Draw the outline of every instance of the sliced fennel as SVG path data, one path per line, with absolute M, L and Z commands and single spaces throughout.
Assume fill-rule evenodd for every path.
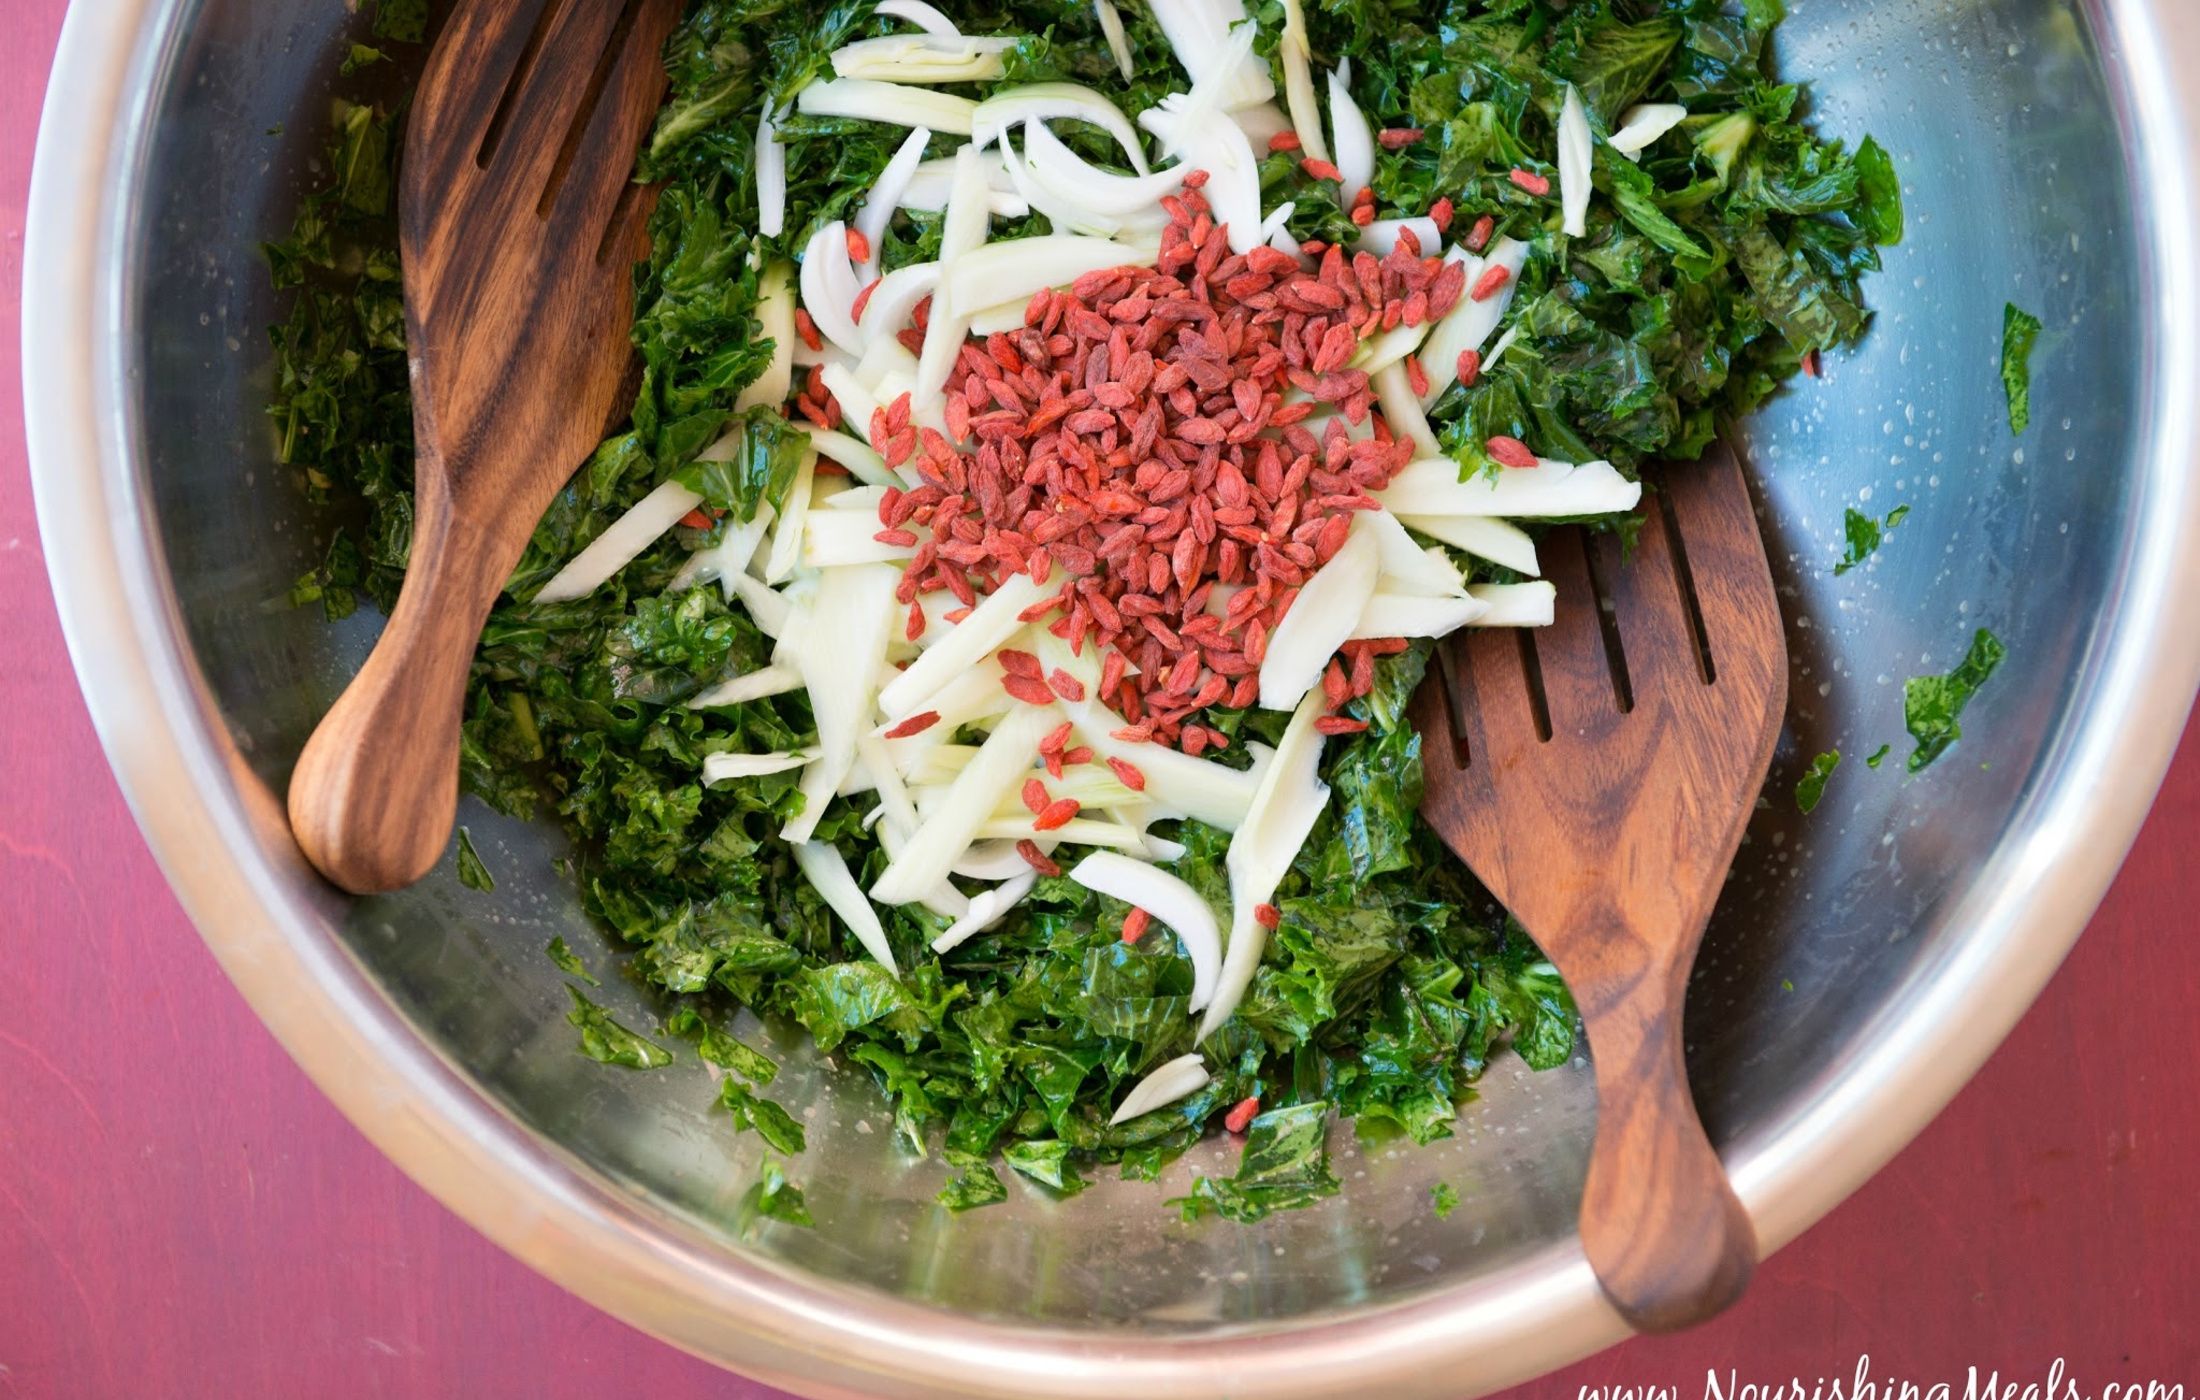
M 1557 131 L 1562 220 L 1562 230 L 1568 237 L 1584 237 L 1587 231 L 1586 216 L 1592 192 L 1593 137 L 1580 95 L 1572 84 L 1567 84 Z
M 1052 708 L 1018 704 L 1009 711 L 951 785 L 949 800 L 940 805 L 872 886 L 871 896 L 882 903 L 907 903 L 919 897 L 948 876 L 957 858 L 970 846 L 1003 794 L 1029 771 L 1041 737 L 1059 720 L 1058 712 Z
M 1555 586 L 1543 580 L 1517 584 L 1479 584 L 1470 586 L 1469 594 L 1489 609 L 1469 625 L 1486 627 L 1540 627 L 1552 625 L 1555 617 Z
M 1500 239 L 1484 259 L 1469 259 L 1466 283 L 1469 292 L 1431 329 L 1420 358 L 1431 387 L 1421 398 L 1424 408 L 1432 405 L 1457 379 L 1457 362 L 1462 350 L 1481 348 L 1503 320 L 1512 303 L 1530 249 L 1527 244 L 1506 236 Z M 1484 300 L 1476 301 L 1470 294 L 1490 268 L 1503 267 L 1508 274 L 1501 288 Z
M 695 695 L 686 702 L 688 708 L 711 708 L 745 703 L 798 689 L 802 686 L 801 674 L 793 667 L 772 665 L 729 679 Z
M 1323 669 L 1352 632 L 1376 585 L 1379 552 L 1375 538 L 1368 530 L 1355 528 L 1338 553 L 1309 579 L 1270 637 L 1259 673 L 1260 706 L 1272 710 L 1294 709 L 1310 691 L 1318 693 Z
M 810 609 L 807 644 L 798 647 L 795 660 L 809 694 L 818 734 L 819 758 L 805 773 L 801 788 L 805 800 L 804 810 L 786 822 L 781 835 L 790 843 L 807 841 L 855 759 L 857 735 L 869 716 L 878 673 L 883 666 L 897 571 L 888 566 L 866 566 L 825 570 Z M 920 887 L 920 895 L 937 880 Z
M 558 603 L 585 597 L 618 572 L 703 502 L 700 495 L 672 479 L 661 483 L 603 531 L 541 588 L 532 600 L 537 603 Z
M 914 128 L 883 170 L 856 216 L 855 227 L 866 243 L 870 254 L 857 269 L 859 283 L 875 280 L 878 276 L 887 227 L 922 160 L 931 135 L 929 128 Z
M 1184 1099 L 1207 1085 L 1211 1078 L 1201 1055 L 1195 1052 L 1167 1062 L 1149 1073 L 1134 1086 L 1108 1120 L 1112 1127 Z
M 1400 516 L 1402 524 L 1453 547 L 1532 577 L 1541 574 L 1534 539 L 1516 526 L 1493 516 Z
M 797 110 L 806 115 L 842 117 L 924 128 L 969 138 L 977 102 L 922 87 L 858 78 L 837 78 L 806 85 L 797 98 Z
M 1330 791 L 1317 776 L 1324 741 L 1315 726 L 1326 711 L 1326 697 L 1316 688 L 1301 701 L 1268 766 L 1244 825 L 1234 834 L 1225 858 L 1232 903 L 1230 937 L 1216 994 L 1206 1010 L 1197 1035 L 1202 1041 L 1233 1014 L 1260 963 L 1267 935 L 1255 911 L 1272 897 L 1326 805 Z
M 997 923 L 1030 893 L 1036 882 L 1036 875 L 1011 848 L 1008 855 L 1020 871 L 1007 877 L 1002 883 L 971 898 L 969 911 L 934 939 L 931 946 L 934 953 L 944 953 Z
M 1460 466 L 1450 459 L 1441 457 L 1412 461 L 1377 496 L 1387 508 L 1402 516 L 1462 515 L 1512 518 L 1588 516 L 1628 511 L 1640 503 L 1641 485 L 1627 479 L 1608 463 L 1599 461 L 1576 465 L 1544 459 L 1534 468 L 1508 468 L 1474 474 L 1466 481 L 1459 480 Z
M 1002 54 L 1020 41 L 1017 37 L 919 34 L 904 33 L 851 42 L 829 55 L 837 78 L 920 85 L 998 80 L 1005 71 Z
M 891 972 L 899 971 L 878 914 L 855 881 L 842 854 L 832 844 L 805 840 L 791 844 L 792 855 L 803 875 L 873 957 Z
M 1047 590 L 1022 573 L 1006 578 L 1000 587 L 979 602 L 972 612 L 904 671 L 890 681 L 878 697 L 881 711 L 896 720 L 927 708 L 926 701 L 956 678 L 969 671 L 1027 625 L 1018 615 L 1044 597 Z M 997 677 L 986 677 L 998 689 Z
M 1328 100 L 1333 146 L 1332 162 L 1341 176 L 1339 198 L 1349 205 L 1361 189 L 1370 187 L 1375 167 L 1375 140 L 1369 122 L 1349 92 L 1350 69 L 1348 61 L 1331 73 L 1328 80 Z
M 1158 247 L 1071 234 L 1053 234 L 992 243 L 958 257 L 944 279 L 950 306 L 976 309 L 1001 303 L 1024 301 L 1043 288 L 1067 285 L 1086 273 L 1130 265 L 1151 263 Z
M 1614 150 L 1632 160 L 1638 159 L 1641 152 L 1687 118 L 1687 108 L 1678 104 L 1637 104 L 1621 114 L 1621 125 L 1610 137 L 1607 144 Z
M 881 0 L 873 9 L 879 15 L 904 20 L 925 33 L 945 37 L 959 36 L 960 31 L 951 19 L 926 0 Z
M 1378 593 L 1370 599 L 1352 633 L 1354 639 L 1441 637 L 1479 620 L 1491 610 L 1488 604 L 1470 595 L 1447 597 Z
M 719 541 L 690 555 L 669 586 L 676 590 L 714 581 L 720 581 L 728 599 L 734 597 L 732 579 L 746 570 L 775 515 L 769 502 L 759 502 L 755 516 L 748 522 L 728 523 Z
M 986 177 L 974 142 L 958 149 L 953 180 L 944 219 L 938 264 L 941 281 L 931 309 L 911 398 L 916 409 L 929 410 L 937 405 L 967 335 L 969 310 L 998 299 L 982 295 L 959 306 L 950 282 L 958 267 L 982 248 L 989 230 Z
M 724 752 L 707 755 L 703 761 L 702 773 L 705 786 L 736 779 L 770 775 L 803 767 L 817 758 L 819 750 L 814 747 L 803 750 L 754 754 Z
M 1439 456 L 1442 449 L 1417 396 L 1412 391 L 1405 364 L 1399 360 L 1391 362 L 1372 372 L 1371 381 L 1386 419 L 1392 428 L 1412 442 L 1417 452 L 1426 457 Z

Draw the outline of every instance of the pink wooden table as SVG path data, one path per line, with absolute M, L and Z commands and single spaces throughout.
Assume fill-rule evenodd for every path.
M 776 1393 L 708 1368 L 594 1311 L 500 1254 L 389 1166 L 323 1101 L 231 991 L 169 894 L 117 794 L 82 708 L 50 605 L 22 458 L 17 307 L 31 139 L 64 0 L 0 0 L 0 952 L 0 1396 L 214 1396 L 242 1400 L 383 1396 L 766 1397 Z M 2200 1394 L 2200 949 L 2192 850 L 2200 839 L 2200 737 L 2191 737 L 2118 886 L 2061 974 L 1992 1063 L 1918 1142 L 1831 1217 L 1765 1266 L 1749 1299 L 1719 1323 L 1684 1338 L 1635 1342 L 1518 1392 L 1572 1400 L 1583 1386 L 1660 1384 L 1701 1396 L 1707 1368 L 1763 1383 L 1851 1374 L 1865 1352 L 1873 1374 L 1961 1384 L 1970 1364 L 2035 1381 L 2061 1356 L 2087 1397 L 2111 1381 L 2159 1376 Z

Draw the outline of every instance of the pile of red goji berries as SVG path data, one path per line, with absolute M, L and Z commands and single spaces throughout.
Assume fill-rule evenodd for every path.
M 912 637 L 923 629 L 920 594 L 947 589 L 966 607 L 1014 572 L 1061 585 L 1026 614 L 1074 645 L 1104 648 L 1097 697 L 1127 717 L 1126 739 L 1159 741 L 1195 754 L 1228 741 L 1197 719 L 1208 706 L 1252 704 L 1268 640 L 1307 579 L 1345 543 L 1352 519 L 1414 454 L 1377 415 L 1359 441 L 1345 427 L 1369 423 L 1375 396 L 1365 372 L 1349 366 L 1362 340 L 1385 330 L 1439 319 L 1467 293 L 1465 267 L 1423 253 L 1409 230 L 1386 257 L 1327 248 L 1312 272 L 1295 256 L 1264 246 L 1234 255 L 1193 176 L 1183 195 L 1162 201 L 1169 215 L 1156 265 L 1088 273 L 1067 292 L 1041 291 L 1028 304 L 1024 329 L 965 344 L 946 389 L 945 434 L 910 423 L 907 395 L 874 414 L 870 436 L 891 465 L 913 464 L 922 484 L 882 496 L 880 538 L 917 546 L 899 586 Z M 1360 642 L 1332 672 L 1328 697 L 1338 705 L 1372 685 L 1372 660 L 1392 645 Z M 1032 674 L 1033 665 L 1003 678 L 1041 704 L 1075 678 Z M 1319 437 L 1303 424 L 1325 403 L 1341 414 Z M 925 306 L 903 342 L 921 348 Z

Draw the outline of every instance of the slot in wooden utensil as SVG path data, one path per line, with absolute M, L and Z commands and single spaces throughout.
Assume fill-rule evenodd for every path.
M 1788 668 L 1777 598 L 1741 467 L 1722 444 L 1699 463 L 1672 467 L 1651 501 L 1634 556 L 1624 560 L 1615 537 L 1563 530 L 1543 542 L 1543 570 L 1559 591 L 1555 625 L 1532 632 L 1494 629 L 1459 635 L 1440 648 L 1414 706 L 1427 764 L 1423 816 L 1550 956 L 1579 1003 L 1595 1068 L 1600 1116 L 1579 1219 L 1586 1252 L 1609 1299 L 1636 1329 L 1667 1331 L 1708 1318 L 1740 1296 L 1756 1264 L 1756 1239 L 1696 1113 L 1684 1072 L 1683 997 L 1703 931 L 1767 772 L 1784 711 Z
M 467 0 L 455 8 L 434 48 L 410 110 L 400 181 L 400 231 L 417 450 L 414 532 L 403 590 L 371 657 L 308 741 L 292 777 L 287 806 L 302 850 L 332 882 L 357 893 L 392 890 L 419 879 L 445 851 L 456 810 L 460 727 L 471 658 L 488 613 L 544 510 L 617 414 L 631 351 L 631 263 L 644 253 L 653 191 L 631 182 L 632 160 L 664 91 L 661 49 L 679 14 L 678 0 Z

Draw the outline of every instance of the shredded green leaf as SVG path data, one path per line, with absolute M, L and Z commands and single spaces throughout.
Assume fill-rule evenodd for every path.
M 585 982 L 591 986 L 601 986 L 600 982 L 587 968 L 580 958 L 572 952 L 561 935 L 551 939 L 545 948 L 546 957 L 562 971 Z
M 469 831 L 463 824 L 457 828 L 457 850 L 456 861 L 458 878 L 465 887 L 484 892 L 494 891 L 495 881 L 474 846 Z
M 1814 811 L 1822 799 L 1828 781 L 1843 759 L 1840 751 L 1836 749 L 1817 755 L 1796 786 L 1795 799 L 1798 810 L 1806 815 Z
M 566 1019 L 581 1031 L 580 1051 L 590 1059 L 603 1063 L 644 1070 L 660 1068 L 671 1063 L 672 1056 L 660 1046 L 620 1024 L 573 985 L 565 984 L 574 1006 Z
M 2006 647 L 1990 630 L 1978 629 L 1963 661 L 1947 675 L 1914 677 L 1905 683 L 1905 723 L 1916 746 L 1908 760 L 1908 770 L 1913 773 L 1923 770 L 1963 736 L 1959 720 L 1966 706 L 2006 657 Z
M 755 1216 L 802 1227 L 812 1227 L 815 1223 L 807 1207 L 801 1189 L 787 1178 L 784 1167 L 778 1158 L 766 1154 L 762 1162 L 758 1181 L 752 1185 L 744 1200 L 745 1209 Z
M 2001 376 L 2007 397 L 2009 422 L 2012 433 L 2020 436 L 2027 430 L 2030 420 L 2030 358 L 2043 325 L 2040 320 L 2012 304 L 2006 304 L 2001 353 Z
M 1461 1202 L 1458 1191 L 1449 1182 L 1438 1182 L 1430 1188 L 1432 1208 L 1439 1219 L 1448 1218 Z

